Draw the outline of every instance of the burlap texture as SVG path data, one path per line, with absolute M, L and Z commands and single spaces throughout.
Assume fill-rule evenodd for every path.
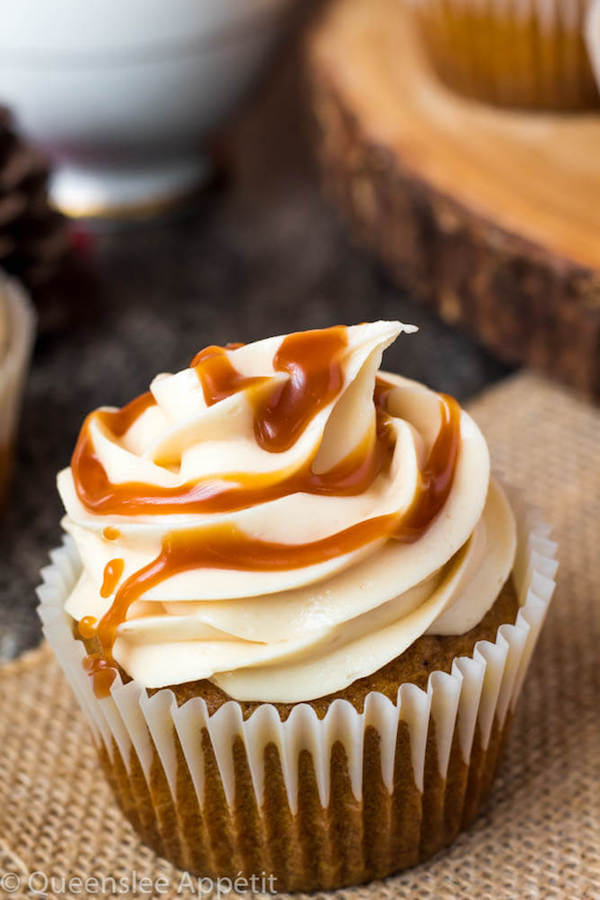
M 597 585 L 600 581 L 600 413 L 556 387 L 528 374 L 517 376 L 483 396 L 470 407 L 488 437 L 495 462 L 554 525 L 560 549 L 559 589 L 549 614 L 516 715 L 513 730 L 492 796 L 477 822 L 450 848 L 428 863 L 386 881 L 336 892 L 339 898 L 497 898 L 574 898 L 586 900 L 600 896 L 600 760 L 599 673 L 596 650 L 600 628 L 600 607 Z M 102 774 L 82 715 L 51 655 L 43 648 L 2 669 L 0 676 L 0 873 L 8 871 L 23 875 L 38 870 L 54 876 L 100 877 L 163 876 L 170 886 L 166 893 L 140 892 L 139 896 L 190 896 L 189 891 L 179 891 L 182 874 L 143 846 L 116 806 Z M 82 896 L 62 889 L 47 892 L 49 897 Z M 25 889 L 11 896 L 28 896 Z

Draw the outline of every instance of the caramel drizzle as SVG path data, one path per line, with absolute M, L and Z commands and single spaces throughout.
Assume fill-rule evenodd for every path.
M 83 505 L 97 514 L 130 515 L 141 514 L 150 515 L 182 513 L 193 514 L 230 513 L 300 492 L 317 495 L 356 496 L 368 489 L 375 479 L 388 465 L 393 451 L 384 410 L 377 408 L 376 440 L 367 436 L 362 444 L 330 470 L 323 473 L 316 473 L 311 469 L 315 454 L 294 472 L 279 479 L 271 473 L 269 482 L 263 475 L 252 475 L 245 473 L 223 475 L 218 478 L 187 482 L 180 486 L 170 488 L 143 483 L 111 483 L 104 468 L 93 452 L 91 440 L 84 436 L 76 450 L 71 464 L 77 493 Z
M 193 359 L 190 367 L 194 369 L 201 383 L 205 401 L 209 407 L 240 391 L 266 383 L 269 379 L 264 376 L 247 377 L 240 374 L 233 366 L 230 361 L 225 348 L 213 345 L 202 349 Z
M 105 567 L 103 575 L 103 582 L 100 591 L 101 598 L 107 598 L 111 596 L 119 582 L 123 573 L 124 567 L 124 560 L 121 558 L 117 558 L 108 562 Z
M 409 543 L 419 539 L 445 503 L 452 484 L 460 442 L 460 408 L 453 398 L 440 394 L 441 427 L 420 475 L 417 492 L 410 508 L 401 516 L 392 514 L 369 519 L 321 540 L 301 545 L 266 542 L 247 537 L 233 525 L 205 526 L 166 533 L 159 557 L 127 579 L 118 589 L 111 607 L 98 623 L 88 616 L 79 623 L 81 636 L 98 638 L 101 650 L 86 657 L 85 667 L 93 677 L 97 696 L 107 696 L 117 671 L 111 654 L 119 625 L 125 621 L 131 605 L 146 591 L 176 574 L 190 569 L 213 568 L 249 571 L 280 571 L 315 565 L 355 551 L 376 540 L 390 538 Z M 230 512 L 299 492 L 338 496 L 359 494 L 366 490 L 392 459 L 393 445 L 387 424 L 386 395 L 394 387 L 377 378 L 374 396 L 377 426 L 375 440 L 371 438 L 328 472 L 317 474 L 312 471 L 312 458 L 295 473 L 266 484 L 264 475 L 231 474 L 170 488 L 134 483 L 112 485 L 94 451 L 87 417 L 71 462 L 76 491 L 82 503 L 97 514 L 144 514 Z M 274 369 L 291 376 L 268 392 L 248 392 L 254 407 L 254 433 L 258 444 L 268 452 L 281 452 L 292 446 L 314 416 L 338 395 L 343 385 L 342 357 L 347 344 L 346 328 L 334 328 L 290 335 L 282 342 L 273 362 Z M 243 389 L 265 384 L 267 378 L 249 378 L 237 372 L 224 348 L 212 346 L 200 352 L 192 361 L 208 407 Z M 120 410 L 95 412 L 103 425 L 116 437 L 122 437 L 139 416 L 155 402 L 148 392 Z M 122 560 L 112 560 L 106 567 L 101 595 L 110 597 L 123 573 Z
M 274 358 L 274 370 L 289 374 L 290 378 L 276 388 L 264 404 L 255 410 L 255 432 L 257 441 L 266 451 L 281 452 L 291 447 L 315 415 L 335 399 L 343 385 L 342 355 L 347 345 L 347 333 L 344 327 L 338 326 L 318 331 L 302 332 L 290 335 L 282 342 Z
M 81 637 L 85 640 L 94 638 L 96 634 L 97 620 L 94 616 L 85 616 L 78 622 L 78 630 Z
M 135 482 L 112 484 L 95 453 L 89 430 L 90 416 L 84 424 L 71 463 L 76 492 L 83 505 L 97 515 L 215 514 L 233 512 L 300 492 L 318 495 L 355 496 L 365 491 L 389 462 L 393 448 L 388 437 L 382 404 L 377 404 L 377 439 L 369 440 L 328 472 L 320 474 L 312 472 L 312 458 L 293 473 L 281 478 L 232 473 L 171 488 Z M 334 328 L 290 335 L 282 342 L 274 360 L 274 370 L 288 373 L 290 378 L 261 399 L 254 397 L 254 431 L 258 445 L 270 452 L 280 452 L 291 447 L 313 417 L 337 396 L 343 384 L 342 355 L 347 343 L 346 328 Z M 267 382 L 268 378 L 245 377 L 235 370 L 224 348 L 211 346 L 200 352 L 191 362 L 202 385 L 206 404 L 210 406 L 239 391 Z M 138 416 L 154 403 L 152 396 L 147 394 L 117 412 L 99 411 L 100 421 L 118 437 L 123 435 Z
M 342 325 L 331 328 L 291 334 L 283 340 L 273 360 L 273 369 L 291 376 L 284 382 L 278 385 L 265 397 L 254 397 L 254 428 L 255 438 L 260 447 L 270 452 L 282 452 L 290 448 L 317 413 L 335 399 L 343 384 L 342 355 L 347 345 L 347 330 Z M 268 377 L 246 377 L 237 372 L 223 347 L 211 346 L 200 352 L 192 362 L 202 386 L 206 404 L 210 406 L 241 390 L 258 386 L 268 381 Z
M 155 560 L 128 578 L 118 590 L 111 607 L 98 624 L 95 633 L 100 642 L 101 652 L 87 658 L 86 668 L 94 678 L 94 688 L 98 696 L 106 696 L 117 672 L 115 667 L 111 676 L 109 670 L 118 626 L 126 620 L 129 608 L 144 593 L 172 576 L 191 569 L 204 568 L 251 571 L 280 571 L 315 565 L 352 552 L 376 540 L 390 538 L 406 543 L 413 543 L 424 533 L 442 508 L 450 491 L 457 462 L 460 443 L 460 407 L 454 399 L 446 395 L 440 395 L 441 427 L 419 477 L 419 484 L 411 506 L 403 515 L 390 514 L 369 519 L 318 541 L 297 545 L 261 541 L 246 536 L 233 525 L 218 525 L 170 532 L 164 537 L 160 554 Z
M 156 404 L 151 392 L 146 392 L 118 410 L 97 410 L 86 417 L 78 438 L 71 461 L 71 465 L 76 492 L 82 504 L 96 514 L 116 512 L 119 495 L 123 492 L 122 501 L 126 503 L 127 495 L 143 485 L 130 484 L 124 486 L 111 484 L 104 468 L 96 455 L 90 431 L 91 422 L 94 417 L 117 438 L 122 437 L 140 416 L 149 408 Z M 110 530 L 110 525 L 105 531 L 105 537 L 110 540 L 117 529 Z

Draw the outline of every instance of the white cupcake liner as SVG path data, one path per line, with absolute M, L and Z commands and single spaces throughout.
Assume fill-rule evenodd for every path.
M 0 350 L 0 449 L 10 451 L 13 444 L 22 394 L 33 342 L 35 326 L 35 318 L 32 307 L 24 291 L 17 282 L 3 275 L 0 270 L 0 304 L 6 308 L 0 312 L 6 312 L 7 338 L 7 345 L 3 356 Z
M 513 576 L 521 607 L 514 625 L 500 625 L 495 642 L 478 641 L 471 657 L 455 658 L 450 675 L 440 671 L 431 672 L 426 691 L 408 683 L 400 686 L 395 703 L 377 691 L 368 694 L 361 714 L 346 700 L 336 699 L 321 720 L 309 704 L 298 704 L 284 722 L 272 704 L 264 703 L 244 721 L 239 703 L 227 701 L 210 717 L 204 699 L 194 697 L 178 707 L 173 692 L 163 688 L 150 697 L 144 687 L 134 681 L 123 684 L 118 674 L 106 699 L 95 698 L 90 678 L 81 665 L 86 653 L 82 642 L 73 637 L 70 618 L 64 611 L 64 604 L 82 569 L 74 543 L 67 537 L 62 547 L 51 552 L 52 564 L 42 570 L 43 584 L 38 590 L 43 631 L 90 722 L 96 743 L 103 745 L 112 761 L 115 744 L 127 768 L 134 748 L 149 786 L 155 747 L 159 756 L 172 794 L 176 798 L 177 737 L 185 758 L 202 811 L 204 807 L 205 760 L 199 733 L 207 729 L 229 807 L 234 807 L 235 778 L 232 748 L 235 738 L 243 739 L 258 806 L 264 798 L 265 747 L 272 742 L 278 749 L 291 813 L 298 810 L 299 752 L 305 748 L 311 753 L 322 807 L 329 806 L 332 747 L 339 740 L 346 751 L 352 790 L 358 802 L 362 797 L 364 734 L 370 724 L 380 736 L 381 777 L 388 791 L 392 794 L 398 727 L 404 721 L 409 729 L 414 783 L 423 792 L 426 745 L 430 720 L 434 721 L 440 777 L 446 777 L 454 734 L 457 729 L 462 758 L 468 766 L 476 728 L 484 751 L 488 745 L 495 720 L 500 728 L 515 705 L 555 586 L 557 544 L 550 540 L 550 530 L 533 510 L 522 508 L 518 498 L 510 496 L 517 519 L 518 547 Z

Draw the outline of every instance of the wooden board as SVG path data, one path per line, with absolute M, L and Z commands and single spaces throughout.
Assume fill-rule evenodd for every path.
M 396 280 L 439 311 L 444 320 L 463 327 L 506 360 L 526 363 L 556 375 L 579 388 L 600 397 L 600 114 L 554 115 L 500 110 L 457 97 L 442 86 L 431 71 L 409 18 L 399 0 L 333 0 L 307 39 L 307 63 L 312 101 L 320 129 L 319 151 L 326 189 L 352 220 L 359 238 L 375 250 L 389 266 Z

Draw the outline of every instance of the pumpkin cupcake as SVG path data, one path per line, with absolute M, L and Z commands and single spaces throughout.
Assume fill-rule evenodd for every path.
M 181 867 L 210 878 L 267 878 L 275 890 L 310 890 L 359 883 L 415 864 L 442 848 L 473 820 L 491 784 L 530 656 L 552 592 L 555 563 L 547 531 L 512 506 L 490 474 L 487 445 L 477 426 L 455 400 L 408 379 L 378 371 L 383 351 L 395 339 L 416 329 L 393 321 L 291 334 L 243 346 L 207 347 L 180 373 L 155 377 L 149 392 L 120 410 L 100 408 L 85 421 L 70 466 L 58 475 L 68 541 L 54 556 L 40 594 L 45 633 L 92 724 L 101 759 L 121 807 L 148 844 Z
M 590 0 L 562 0 L 555 2 L 540 0 L 407 0 L 415 12 L 422 38 L 436 72 L 447 85 L 466 96 L 502 106 L 561 111 L 593 109 L 600 105 L 600 98 L 585 44 L 585 21 Z

